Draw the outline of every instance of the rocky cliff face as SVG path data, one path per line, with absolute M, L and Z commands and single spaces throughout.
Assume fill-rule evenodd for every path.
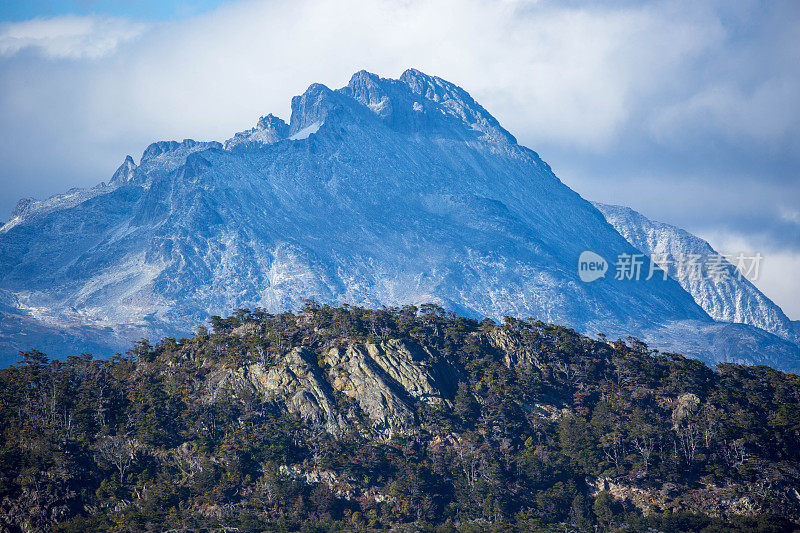
M 316 425 L 320 425 L 333 434 L 339 434 L 344 427 L 344 423 L 333 398 L 331 388 L 317 365 L 315 353 L 303 348 L 295 348 L 275 365 L 268 368 L 262 363 L 255 363 L 243 371 L 247 381 L 255 391 L 271 401 L 282 402 L 290 413 L 297 414 L 304 420 Z
M 382 342 L 354 342 L 322 348 L 315 352 L 305 348 L 296 347 L 270 365 L 260 361 L 238 369 L 223 371 L 209 382 L 209 401 L 213 401 L 215 394 L 226 388 L 236 391 L 248 390 L 269 401 L 281 404 L 291 413 L 298 415 L 308 423 L 335 435 L 341 435 L 357 421 L 369 420 L 368 429 L 385 438 L 389 438 L 412 430 L 419 422 L 416 415 L 416 402 L 432 405 L 449 405 L 460 376 L 456 368 L 428 349 L 407 341 L 390 339 Z M 336 400 L 337 396 L 351 399 L 352 403 L 344 405 Z
M 535 368 L 543 371 L 544 366 L 539 357 L 541 350 L 528 340 L 506 329 L 502 329 L 498 328 L 491 331 L 488 337 L 489 344 L 497 349 L 503 354 L 505 363 L 507 367 L 517 369 L 524 372 Z

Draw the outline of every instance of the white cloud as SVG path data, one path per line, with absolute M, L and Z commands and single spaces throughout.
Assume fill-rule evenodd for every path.
M 32 49 L 49 58 L 65 59 L 97 58 L 112 54 L 119 45 L 138 37 L 146 28 L 145 24 L 121 18 L 86 16 L 63 16 L 47 19 L 35 19 L 27 21 L 0 24 L 0 56 L 11 56 L 27 49 Z
M 287 109 L 289 98 L 315 80 L 335 86 L 344 84 L 351 73 L 363 67 L 391 77 L 412 66 L 463 85 L 510 129 L 529 145 L 557 144 L 601 153 L 614 146 L 632 124 L 641 128 L 653 108 L 660 109 L 666 92 L 671 107 L 655 117 L 676 130 L 689 112 L 679 105 L 700 98 L 677 82 L 693 74 L 694 60 L 719 50 L 727 35 L 720 21 L 707 9 L 684 7 L 678 11 L 665 4 L 609 8 L 566 7 L 523 0 L 489 2 L 482 0 L 382 0 L 366 3 L 355 0 L 280 0 L 239 2 L 193 18 L 162 24 L 148 32 L 147 39 L 133 39 L 145 30 L 141 24 L 121 19 L 66 17 L 9 24 L 0 28 L 0 55 L 10 55 L 31 47 L 50 58 L 95 58 L 112 56 L 116 61 L 58 73 L 66 80 L 56 80 L 50 90 L 59 91 L 58 82 L 86 85 L 93 113 L 85 119 L 111 137 L 158 132 L 192 135 L 225 135 L 254 121 L 257 113 Z M 135 115 L 135 119 L 109 123 L 107 117 Z M 49 65 L 35 65 L 47 79 Z
M 116 115 L 118 105 L 163 125 L 166 131 L 191 127 L 192 134 L 222 134 L 221 127 L 234 128 L 253 121 L 254 112 L 286 108 L 289 96 L 316 80 L 339 86 L 357 69 L 368 68 L 384 75 L 396 75 L 410 65 L 450 79 L 466 87 L 527 143 L 557 143 L 600 152 L 617 141 L 619 131 L 632 120 L 641 120 L 636 107 L 678 77 L 685 60 L 718 46 L 725 34 L 705 12 L 690 13 L 664 24 L 666 13 L 652 8 L 601 9 L 555 8 L 524 1 L 445 0 L 434 2 L 386 0 L 367 4 L 353 0 L 242 2 L 193 19 L 166 24 L 150 33 L 146 42 L 135 42 L 118 53 L 122 73 L 99 66 L 84 81 L 101 83 L 95 92 L 99 110 Z M 26 46 L 36 47 L 50 57 L 97 57 L 105 55 L 143 30 L 138 24 L 118 20 L 68 18 L 15 24 L 16 33 L 0 40 L 7 55 Z M 114 93 L 113 102 L 101 101 Z
M 790 222 L 798 226 L 800 230 L 800 210 L 796 208 L 790 208 L 786 206 L 780 206 L 780 217 L 783 221 Z
M 800 92 L 800 82 L 795 79 L 767 79 L 748 91 L 729 83 L 707 87 L 684 101 L 665 107 L 656 113 L 652 123 L 653 136 L 663 142 L 679 143 L 690 142 L 700 134 L 708 137 L 719 136 L 730 142 L 756 143 L 771 146 L 785 142 L 797 142 L 797 125 L 800 120 L 800 106 L 797 102 L 797 96 Z

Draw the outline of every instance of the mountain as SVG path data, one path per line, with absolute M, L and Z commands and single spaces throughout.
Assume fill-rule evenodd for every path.
M 0 441 L 0 529 L 7 531 L 159 531 L 470 532 L 511 531 L 665 531 L 796 531 L 800 520 L 800 446 L 800 378 L 768 368 L 723 364 L 714 370 L 690 358 L 649 353 L 641 343 L 592 340 L 566 328 L 508 318 L 502 325 L 458 316 L 435 306 L 395 309 L 335 308 L 308 304 L 298 313 L 239 312 L 186 339 L 137 344 L 128 356 L 102 361 L 80 356 L 53 363 L 38 352 L 26 352 L 24 363 L 0 370 L 0 423 L 5 430 Z
M 348 85 L 335 91 L 317 83 L 292 100 L 290 123 L 270 115 L 225 142 L 163 141 L 148 146 L 137 164 L 129 155 L 108 183 L 39 201 L 25 200 L 0 230 L 0 287 L 16 314 L 57 329 L 59 324 L 78 324 L 93 331 L 113 330 L 115 338 L 146 332 L 152 338 L 184 334 L 212 315 L 226 314 L 237 308 L 297 309 L 307 297 L 328 303 L 374 306 L 433 302 L 472 317 L 527 317 L 572 326 L 583 332 L 641 336 L 650 340 L 673 338 L 690 353 L 711 362 L 722 360 L 769 364 L 786 369 L 800 368 L 798 347 L 762 331 L 717 323 L 671 278 L 619 279 L 610 274 L 586 284 L 578 276 L 578 257 L 587 249 L 607 259 L 638 253 L 596 208 L 562 183 L 536 153 L 522 145 L 464 90 L 442 79 L 409 69 L 398 79 L 385 79 L 363 71 L 354 74 Z M 18 343 L 19 332 L 12 323 L 0 332 L 0 344 L 26 349 L 36 342 Z M 109 341 L 109 352 L 120 346 Z
M 677 280 L 685 290 L 691 294 L 699 305 L 715 320 L 753 325 L 785 339 L 800 343 L 800 335 L 792 322 L 779 307 L 756 288 L 746 277 L 737 274 L 735 265 L 711 247 L 708 242 L 677 227 L 650 220 L 628 207 L 593 203 L 604 215 L 609 223 L 635 247 L 655 260 L 672 278 Z M 696 275 L 686 260 L 693 255 L 703 270 Z M 708 266 L 718 262 L 722 270 L 719 275 L 709 275 Z M 687 268 L 680 268 L 682 257 Z

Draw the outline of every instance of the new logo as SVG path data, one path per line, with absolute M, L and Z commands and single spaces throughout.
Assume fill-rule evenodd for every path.
M 592 282 L 602 277 L 604 277 L 608 269 L 608 262 L 601 256 L 594 252 L 587 250 L 580 254 L 578 262 L 578 271 L 579 277 L 582 282 Z

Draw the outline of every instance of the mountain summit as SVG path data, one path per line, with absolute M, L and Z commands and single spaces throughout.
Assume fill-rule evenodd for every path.
M 754 327 L 716 323 L 675 280 L 670 279 L 615 280 L 613 273 L 588 284 L 578 279 L 578 256 L 588 249 L 612 263 L 618 256 L 639 253 L 592 205 L 562 183 L 534 151 L 524 147 L 463 89 L 440 78 L 408 69 L 399 79 L 386 79 L 364 71 L 354 74 L 347 86 L 337 90 L 315 83 L 293 100 L 289 124 L 270 114 L 225 142 L 163 141 L 148 146 L 137 165 L 127 159 L 107 186 L 75 191 L 41 202 L 30 202 L 0 230 L 0 301 L 7 301 L 1 333 L 6 352 L 36 343 L 19 332 L 24 327 L 50 328 L 48 346 L 58 347 L 57 331 L 67 325 L 96 342 L 187 332 L 211 315 L 224 314 L 238 308 L 297 309 L 307 297 L 334 304 L 389 307 L 430 301 L 474 317 L 518 316 L 569 325 L 582 332 L 678 339 L 676 347 L 709 361 L 724 359 L 796 368 L 800 359 L 794 345 Z M 641 267 L 646 273 L 651 265 L 646 257 Z

